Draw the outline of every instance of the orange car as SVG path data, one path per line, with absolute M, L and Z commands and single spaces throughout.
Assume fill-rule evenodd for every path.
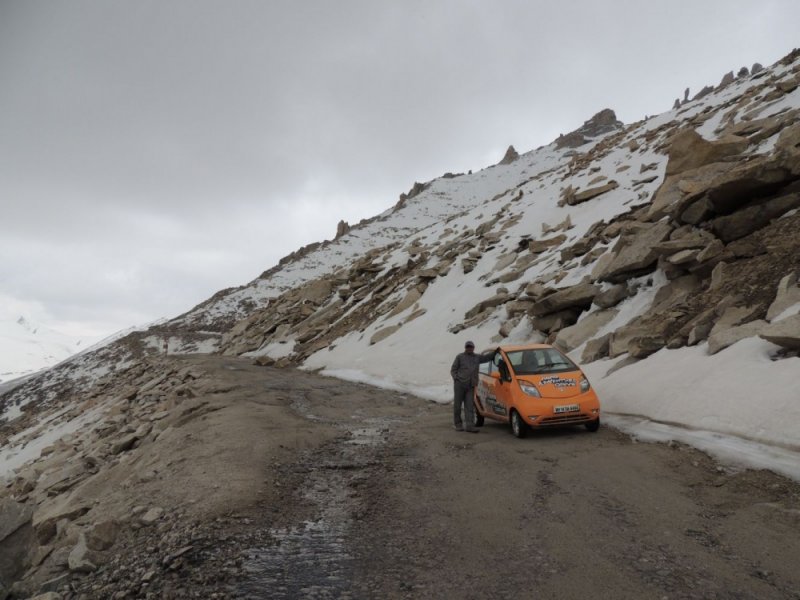
M 522 346 L 506 346 L 499 348 L 493 361 L 480 366 L 479 382 L 475 394 L 475 426 L 482 426 L 485 418 L 510 423 L 515 437 L 524 437 L 531 428 L 538 428 L 584 424 L 589 431 L 596 432 L 600 424 L 600 403 L 588 380 L 578 366 L 556 348 L 545 344 L 531 344 Z

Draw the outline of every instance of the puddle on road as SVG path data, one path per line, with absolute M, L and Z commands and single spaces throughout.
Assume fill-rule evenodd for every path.
M 383 443 L 390 424 L 397 421 L 386 419 L 365 419 L 343 428 L 347 433 L 323 454 L 307 456 L 307 462 L 317 467 L 311 469 L 304 483 L 303 499 L 315 507 L 313 519 L 289 528 L 277 528 L 269 531 L 270 544 L 259 548 L 251 548 L 243 565 L 244 576 L 231 590 L 237 598 L 254 599 L 268 598 L 277 599 L 302 598 L 321 599 L 336 598 L 351 599 L 351 584 L 355 558 L 348 548 L 348 539 L 353 520 L 353 511 L 358 503 L 351 498 L 352 488 L 350 484 L 359 471 L 374 464 L 376 450 Z M 316 418 L 309 414 L 303 414 L 308 418 Z

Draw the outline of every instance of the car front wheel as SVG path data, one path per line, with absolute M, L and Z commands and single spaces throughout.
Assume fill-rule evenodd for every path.
M 484 425 L 485 417 L 479 413 L 476 405 L 473 409 L 473 425 L 476 427 L 480 427 Z
M 516 410 L 512 410 L 510 418 L 511 424 L 512 433 L 518 438 L 522 438 L 526 437 L 529 429 L 528 425 L 524 421 Z
M 598 431 L 600 424 L 600 420 L 599 418 L 598 419 L 586 423 L 585 425 L 586 429 L 590 432 L 594 432 Z

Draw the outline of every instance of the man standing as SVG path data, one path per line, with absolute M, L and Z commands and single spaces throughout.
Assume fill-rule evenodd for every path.
M 478 383 L 479 364 L 493 360 L 496 350 L 483 354 L 475 354 L 473 341 L 466 341 L 464 352 L 457 355 L 451 367 L 451 376 L 454 382 L 454 406 L 453 411 L 455 431 L 465 431 L 462 421 L 462 405 L 463 403 L 464 420 L 466 424 L 466 431 L 475 433 L 479 431 L 474 425 L 474 390 Z

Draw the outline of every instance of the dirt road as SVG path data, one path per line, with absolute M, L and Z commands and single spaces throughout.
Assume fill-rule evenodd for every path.
M 452 430 L 450 408 L 409 396 L 288 369 L 259 368 L 237 358 L 196 357 L 176 360 L 205 370 L 221 384 L 214 396 L 214 410 L 203 417 L 184 449 L 172 448 L 172 463 L 180 466 L 180 491 L 169 492 L 175 513 L 190 518 L 193 551 L 182 572 L 151 575 L 139 593 L 126 573 L 139 572 L 124 561 L 143 561 L 138 552 L 154 542 L 139 530 L 112 566 L 85 579 L 76 597 L 98 597 L 126 586 L 128 596 L 185 597 L 202 592 L 205 597 L 265 598 L 730 598 L 745 599 L 800 598 L 800 485 L 767 472 L 729 472 L 701 453 L 681 445 L 640 444 L 605 426 L 593 434 L 581 429 L 544 432 L 519 441 L 501 424 L 487 424 L 478 435 Z M 194 480 L 207 486 L 208 502 L 198 501 Z M 193 452 L 191 461 L 181 462 L 181 452 Z

